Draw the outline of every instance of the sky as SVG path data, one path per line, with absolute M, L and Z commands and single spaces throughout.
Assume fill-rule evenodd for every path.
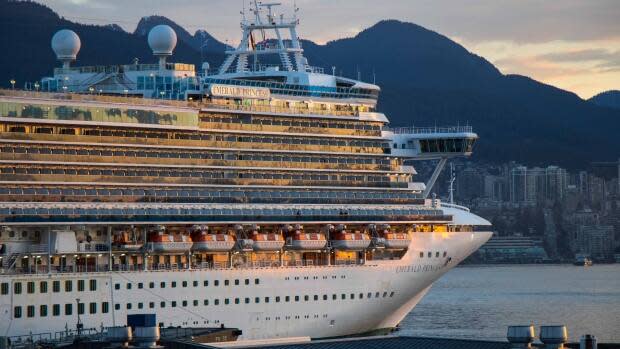
M 295 0 L 277 0 L 283 3 L 282 11 L 290 15 L 295 4 L 300 8 L 299 15 L 301 22 L 298 32 L 300 37 L 320 43 L 351 36 L 383 19 L 395 19 L 415 23 L 444 35 L 459 43 L 472 52 L 484 57 L 506 74 L 520 74 L 576 93 L 583 98 L 588 98 L 600 92 L 620 88 L 620 0 Z M 155 14 L 169 17 L 191 33 L 203 28 L 223 42 L 237 43 L 241 34 L 239 28 L 240 12 L 251 0 L 39 0 L 67 19 L 82 23 L 101 24 L 116 23 L 128 31 L 133 31 L 141 17 Z

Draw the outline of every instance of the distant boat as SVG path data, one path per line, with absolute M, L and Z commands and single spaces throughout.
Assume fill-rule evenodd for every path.
M 576 255 L 573 264 L 577 266 L 591 266 L 593 263 L 591 259 L 586 255 Z

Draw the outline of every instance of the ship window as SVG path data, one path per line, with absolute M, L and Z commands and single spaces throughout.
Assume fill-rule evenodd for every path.
M 78 292 L 83 292 L 85 288 L 85 281 L 83 280 L 78 280 L 77 285 Z
M 229 302 L 229 298 L 225 298 L 224 303 L 224 304 L 228 305 L 230 301 Z
M 346 294 L 342 293 L 344 294 L 341 294 L 341 298 L 342 300 L 346 300 Z
M 280 296 L 276 296 L 275 298 L 275 302 L 279 303 L 280 301 Z
M 219 280 L 214 280 L 214 286 L 219 286 Z
M 351 293 L 350 295 L 350 299 L 353 299 L 351 300 L 355 299 L 355 294 Z
M 72 305 L 71 303 L 67 303 L 66 305 L 65 303 L 65 315 L 72 315 Z
M 35 283 L 33 282 L 28 282 L 27 285 L 27 293 L 31 294 L 35 292 Z
M 118 303 L 116 304 L 115 305 L 115 310 L 120 310 L 120 304 Z
M 60 304 L 53 304 L 52 309 L 52 315 L 55 316 L 60 316 Z
M 371 299 L 370 298 L 372 297 L 372 293 L 370 292 L 367 293 L 367 298 Z
M 214 301 L 214 305 L 219 305 L 219 299 L 215 299 Z
M 107 302 L 102 302 L 102 313 L 108 313 L 109 311 L 109 303 Z
M 432 256 L 432 252 L 429 251 L 427 254 L 428 258 L 431 258 Z
M 188 303 L 187 300 L 183 300 L 182 302 L 182 306 L 185 307 L 186 307 Z
M 127 290 L 131 290 L 132 288 L 132 284 L 131 283 L 127 283 L 126 286 L 126 288 Z
M 387 296 L 387 292 L 384 292 L 383 294 L 383 298 L 385 298 Z
M 114 287 L 115 287 L 115 290 L 120 290 L 120 284 L 118 283 L 116 283 Z
M 48 285 L 46 281 L 41 281 L 40 284 L 40 292 L 43 293 L 47 293 L 48 289 Z
M 89 304 L 89 314 L 96 314 L 97 308 L 97 303 L 93 302 L 92 302 L 90 303 Z
M 129 310 L 133 309 L 132 308 L 132 303 L 127 303 L 126 305 L 126 309 Z
M 300 299 L 300 297 L 299 296 L 295 296 L 294 299 L 297 303 Z
M 34 305 L 30 305 L 28 306 L 27 307 L 27 317 L 31 318 L 35 316 L 35 307 Z
M 239 279 L 235 279 L 234 281 L 234 285 L 239 285 Z
M 440 252 L 438 250 L 435 255 L 436 259 L 437 258 L 440 256 Z
M 198 287 L 198 281 L 193 281 L 193 287 Z
M 208 280 L 204 280 L 203 282 L 203 286 L 206 287 L 210 284 L 209 283 Z
M 318 295 L 314 295 L 313 299 L 315 300 L 313 301 L 318 301 L 319 300 L 319 296 Z
M 160 288 L 165 288 L 166 287 L 166 283 L 164 282 L 160 282 Z
M 227 278 L 225 281 L 224 279 L 224 284 L 225 286 L 229 286 L 229 281 Z
M 21 282 L 17 282 L 15 283 L 14 284 L 14 294 L 21 294 L 22 292 L 22 286 Z
M 144 306 L 142 302 L 139 302 L 138 305 L 138 309 L 143 309 L 143 305 Z
M 151 309 L 155 307 L 155 303 L 153 302 L 149 302 L 149 308 L 151 308 Z
M 270 298 L 269 297 L 265 297 L 265 303 L 269 303 L 270 302 Z
M 380 294 L 381 293 L 377 292 L 375 294 L 375 298 L 379 298 Z
M 21 306 L 15 306 L 14 308 L 13 317 L 16 318 L 21 318 L 22 316 L 22 310 Z
M 151 288 L 151 289 L 155 287 L 155 283 L 154 282 L 150 282 L 149 284 L 149 288 Z
M 257 277 L 257 279 L 255 279 L 255 283 L 257 286 L 260 282 L 260 281 Z
M 290 302 L 290 296 L 285 296 L 285 302 Z
M 187 281 L 182 281 L 182 287 L 187 287 L 188 284 Z
M 0 294 L 5 295 L 7 295 L 9 292 L 9 283 L 4 282 L 4 283 L 1 284 L 0 289 Z
M 258 303 L 256 304 L 260 303 L 260 297 L 255 297 L 255 303 Z
M 161 301 L 160 303 L 160 307 L 163 308 L 167 307 L 166 306 L 166 305 L 165 301 Z
M 194 306 L 198 306 L 199 303 L 198 300 L 193 300 L 193 304 Z
M 60 291 L 60 281 L 53 281 L 53 292 L 55 293 L 59 293 Z
M 421 259 L 422 258 L 424 257 L 424 252 L 421 251 L 419 254 Z
M 392 291 L 389 296 L 389 297 L 393 297 L 395 293 L 393 292 L 395 291 Z
M 142 282 L 139 282 L 138 285 L 138 289 L 143 289 L 144 286 Z

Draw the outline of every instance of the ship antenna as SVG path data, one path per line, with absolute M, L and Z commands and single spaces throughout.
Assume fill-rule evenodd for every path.
M 452 204 L 454 204 L 454 182 L 456 178 L 455 179 L 454 166 L 452 161 L 450 164 L 450 177 L 451 175 L 449 182 L 449 202 Z

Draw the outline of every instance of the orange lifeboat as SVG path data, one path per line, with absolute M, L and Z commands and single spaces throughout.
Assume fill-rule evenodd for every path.
M 371 240 L 368 234 L 357 231 L 355 232 L 347 232 L 344 227 L 336 232 L 331 234 L 331 244 L 334 249 L 345 250 L 361 250 L 370 246 Z
M 404 249 L 408 248 L 411 242 L 411 238 L 409 234 L 405 232 L 403 233 L 393 232 L 386 229 L 380 234 L 384 239 L 384 246 L 389 249 Z
M 193 244 L 192 240 L 189 236 L 181 234 L 177 234 L 175 235 L 166 233 L 161 229 L 150 233 L 148 239 L 148 247 L 150 251 L 161 253 L 175 253 L 186 252 L 190 250 Z
M 321 233 L 305 233 L 301 230 L 295 230 L 290 239 L 290 248 L 298 250 L 320 250 L 326 247 L 327 241 L 325 235 Z
M 225 252 L 230 251 L 234 247 L 235 243 L 235 239 L 231 235 L 223 233 L 209 233 L 205 230 L 201 230 L 193 233 L 192 236 L 193 245 L 192 246 L 192 251 L 207 252 Z
M 278 251 L 283 247 L 285 242 L 281 234 L 271 233 L 259 233 L 258 231 L 254 231 L 250 237 L 253 242 L 252 245 L 253 249 L 257 251 Z

